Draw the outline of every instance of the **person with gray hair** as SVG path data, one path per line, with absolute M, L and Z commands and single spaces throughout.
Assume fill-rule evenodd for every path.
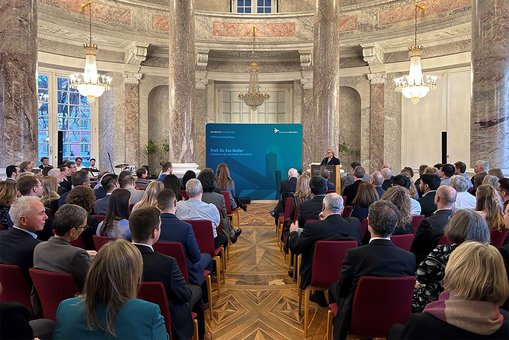
M 382 197 L 386 190 L 383 189 L 382 186 L 384 179 L 383 175 L 380 172 L 376 171 L 372 173 L 370 177 L 371 183 L 375 188 L 380 198 L 381 197 Z
M 460 175 L 455 175 L 451 177 L 450 186 L 454 188 L 457 193 L 456 200 L 454 205 L 454 209 L 475 209 L 476 203 L 476 197 L 471 194 L 467 191 L 469 187 L 469 181 Z
M 365 175 L 365 168 L 359 165 L 354 168 L 353 172 L 353 176 L 354 180 L 353 184 L 350 185 L 344 188 L 343 192 L 343 196 L 347 196 L 346 200 L 345 205 L 351 206 L 354 199 L 357 193 L 360 182 L 361 184 Z
M 466 241 L 474 241 L 486 244 L 490 244 L 490 232 L 486 220 L 479 214 L 473 210 L 469 209 L 459 209 L 453 216 L 444 230 L 444 233 L 452 244 L 448 245 L 438 245 L 418 266 L 416 274 L 417 285 L 413 295 L 412 308 L 413 312 L 421 312 L 428 303 L 437 300 L 440 293 L 444 290 L 443 285 L 443 281 L 445 270 L 450 254 L 462 243 Z
M 385 190 L 392 186 L 393 182 L 393 174 L 391 169 L 389 168 L 383 168 L 382 170 L 381 168 L 381 173 L 384 179 L 382 184 L 382 188 Z
M 218 208 L 214 204 L 208 203 L 202 201 L 203 188 L 199 179 L 190 179 L 186 184 L 186 191 L 190 199 L 184 201 L 184 200 L 177 202 L 176 212 L 175 214 L 178 219 L 183 220 L 208 220 L 212 222 L 213 233 L 215 242 L 215 249 L 222 245 L 226 248 L 229 239 L 222 233 L 217 233 L 217 226 L 220 225 L 221 221 Z
M 477 187 L 481 185 L 483 181 L 484 177 L 488 175 L 489 167 L 489 163 L 486 161 L 482 160 L 478 160 L 475 164 L 474 170 L 475 174 L 472 178 L 471 181 L 472 183 L 474 188 L 474 192 L 471 194 L 475 194 L 475 190 L 477 190 Z
M 489 175 L 489 174 L 485 176 L 482 182 L 482 184 L 486 184 L 490 185 L 495 188 L 497 188 L 498 187 L 499 179 L 497 176 L 491 175 Z
M 336 193 L 329 193 L 324 198 L 322 204 L 321 221 L 311 222 L 306 223 L 299 232 L 298 223 L 292 224 L 288 241 L 289 247 L 294 254 L 302 254 L 302 260 L 300 270 L 301 279 L 299 288 L 304 289 L 310 284 L 314 249 L 316 242 L 320 240 L 354 240 L 361 244 L 360 220 L 353 217 L 343 218 L 341 214 L 343 210 L 343 198 Z M 326 307 L 326 300 L 323 291 L 316 290 L 310 300 L 316 302 L 321 306 Z
M 9 213 L 11 219 L 14 225 L 9 229 L 0 233 L 0 263 L 16 265 L 20 267 L 30 282 L 28 271 L 33 266 L 33 252 L 36 245 L 41 241 L 37 239 L 36 232 L 43 230 L 45 223 L 48 218 L 45 212 L 45 208 L 40 199 L 30 196 L 24 196 L 16 199 L 10 208 Z
M 55 235 L 48 240 L 37 245 L 34 251 L 34 268 L 54 272 L 62 272 L 71 274 L 76 282 L 79 289 L 83 288 L 85 280 L 91 261 L 88 253 L 84 249 L 71 245 L 71 242 L 79 238 L 83 231 L 88 228 L 87 222 L 88 212 L 83 208 L 74 204 L 64 204 L 59 208 L 54 217 L 53 224 Z M 95 256 L 95 251 L 90 252 Z
M 334 339 L 345 339 L 348 332 L 350 323 L 352 304 L 357 284 L 361 276 L 375 276 L 388 277 L 411 276 L 415 274 L 416 264 L 414 255 L 394 245 L 390 239 L 391 234 L 398 222 L 399 214 L 397 207 L 389 201 L 377 201 L 369 207 L 368 228 L 371 234 L 370 244 L 348 250 L 343 262 L 340 279 L 329 287 L 329 303 L 338 303 L 338 312 L 333 322 Z

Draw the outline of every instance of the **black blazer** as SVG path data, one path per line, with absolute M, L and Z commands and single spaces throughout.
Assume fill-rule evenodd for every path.
M 304 225 L 307 220 L 319 220 L 319 215 L 322 209 L 322 203 L 325 195 L 316 195 L 310 200 L 301 203 L 299 207 L 298 218 L 299 227 L 304 229 Z
M 453 210 L 437 210 L 435 214 L 424 219 L 420 224 L 417 230 L 410 250 L 416 255 L 417 263 L 419 265 L 436 246 L 439 240 L 444 233 L 444 229 L 453 214 Z
M 427 217 L 431 216 L 435 212 L 437 208 L 434 202 L 435 194 L 436 196 L 436 191 L 430 191 L 421 197 L 420 196 L 419 202 L 421 206 L 421 214 L 426 216 Z
M 174 258 L 155 252 L 147 246 L 139 245 L 134 245 L 140 250 L 143 260 L 143 281 L 157 281 L 162 282 L 165 287 L 167 296 L 169 300 L 170 313 L 172 322 L 172 334 L 175 339 L 191 339 L 193 332 L 193 323 L 191 313 L 191 307 L 188 303 L 191 299 L 191 291 L 187 285 Z
M 26 232 L 13 228 L 6 231 L 0 232 L 0 263 L 15 265 L 19 266 L 29 281 L 31 282 L 28 272 L 33 266 L 33 254 L 35 246 L 41 242 L 40 240 L 34 238 Z
M 346 201 L 344 205 L 347 206 L 351 206 L 354 199 L 357 193 L 359 185 L 363 182 L 359 179 L 352 184 L 344 188 L 343 192 L 343 196 L 347 196 Z
M 343 218 L 338 214 L 334 214 L 321 221 L 306 223 L 306 228 L 301 232 L 300 237 L 296 231 L 289 234 L 289 248 L 296 254 L 302 254 L 302 260 L 300 269 L 301 281 L 300 288 L 304 289 L 310 284 L 311 278 L 311 273 L 314 250 L 316 241 L 323 240 L 356 240 L 360 245 L 361 237 L 360 221 L 356 218 Z
M 296 189 L 297 179 L 296 177 L 291 177 L 290 179 L 286 180 L 282 180 L 280 184 L 280 195 L 292 193 L 292 196 Z
M 329 160 L 328 161 L 328 157 L 326 157 L 321 161 L 320 165 L 340 165 L 340 160 L 334 156 Z
M 330 301 L 338 303 L 338 313 L 334 320 L 334 339 L 345 339 L 350 326 L 352 302 L 357 284 L 361 276 L 378 276 L 385 277 L 414 276 L 416 269 L 415 255 L 396 246 L 389 240 L 376 239 L 363 246 L 349 250 L 346 255 L 343 263 L 340 280 L 333 284 L 330 289 L 337 291 L 338 301 Z

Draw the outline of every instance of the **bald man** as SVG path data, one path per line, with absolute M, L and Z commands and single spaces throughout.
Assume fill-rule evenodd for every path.
M 416 255 L 417 263 L 419 265 L 436 246 L 439 240 L 444 233 L 444 227 L 449 221 L 453 214 L 453 206 L 456 200 L 457 194 L 456 190 L 449 186 L 443 185 L 438 188 L 434 199 L 437 209 L 433 214 L 422 221 L 418 228 L 410 250 Z

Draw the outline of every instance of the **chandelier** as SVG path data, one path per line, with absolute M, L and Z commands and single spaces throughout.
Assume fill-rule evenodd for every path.
M 256 108 L 262 104 L 271 97 L 266 91 L 260 91 L 260 86 L 258 80 L 258 71 L 259 67 L 255 60 L 254 55 L 255 45 L 256 29 L 253 25 L 253 37 L 252 60 L 248 67 L 250 74 L 249 88 L 245 91 L 242 91 L 237 97 L 252 109 L 250 110 L 256 110 Z
M 415 9 L 415 15 L 414 46 L 409 48 L 410 66 L 409 75 L 395 79 L 396 92 L 401 92 L 403 96 L 410 99 L 413 104 L 419 103 L 420 99 L 426 96 L 430 90 L 436 89 L 437 85 L 437 76 L 423 75 L 422 72 L 421 62 L 422 46 L 417 46 L 417 16 L 419 11 L 424 12 L 425 8 L 422 4 L 416 4 Z
M 80 5 L 83 10 L 88 7 L 89 11 L 89 43 L 85 43 L 83 46 L 85 50 L 86 54 L 84 72 L 71 74 L 69 77 L 71 88 L 76 88 L 81 95 L 87 97 L 88 102 L 94 102 L 96 98 L 101 96 L 106 91 L 110 90 L 111 86 L 111 77 L 100 75 L 97 72 L 96 58 L 97 50 L 97 45 L 92 43 L 92 8 L 91 10 L 92 0 L 86 3 Z

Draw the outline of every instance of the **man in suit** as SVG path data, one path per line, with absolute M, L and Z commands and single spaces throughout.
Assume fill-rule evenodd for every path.
M 437 208 L 435 200 L 436 191 L 440 185 L 440 179 L 438 175 L 432 174 L 423 174 L 420 178 L 419 186 L 419 190 L 421 194 L 419 201 L 421 208 L 421 213 L 427 217 L 431 216 Z
M 320 165 L 340 165 L 340 161 L 339 159 L 335 157 L 334 151 L 331 149 L 327 149 L 326 153 L 326 157 L 321 161 Z
M 115 189 L 119 187 L 118 178 L 117 174 L 107 174 L 102 177 L 101 181 L 101 185 L 104 189 L 107 195 L 97 200 L 94 206 L 94 214 L 101 215 L 106 215 L 108 208 L 111 194 Z
M 341 177 L 341 189 L 343 195 L 344 188 L 354 183 L 354 181 L 353 172 L 356 167 L 361 165 L 361 164 L 357 162 L 353 162 L 351 163 L 350 164 L 350 169 L 349 173 L 345 176 Z
M 444 233 L 444 227 L 446 226 L 453 214 L 453 207 L 456 200 L 457 193 L 453 187 L 445 185 L 438 188 L 434 199 L 437 209 L 432 216 L 425 218 L 420 224 L 417 230 L 410 250 L 416 255 L 417 262 L 419 265 L 436 246 L 439 240 Z
M 391 169 L 387 167 L 385 167 L 381 169 L 381 173 L 384 179 L 382 185 L 382 189 L 387 190 L 392 186 L 393 182 L 393 174 Z
M 203 339 L 205 331 L 203 305 L 200 287 L 192 285 L 187 285 L 175 259 L 171 257 L 158 253 L 153 250 L 152 245 L 158 241 L 161 231 L 160 211 L 154 207 L 147 207 L 136 210 L 130 215 L 129 222 L 133 243 L 140 251 L 143 259 L 143 281 L 157 281 L 163 283 L 169 300 L 170 311 L 172 323 L 172 335 L 177 339 L 191 339 L 193 332 L 193 323 L 191 313 L 191 309 L 196 313 L 199 325 L 199 333 L 200 339 Z
M 19 168 L 18 166 L 14 165 L 10 165 L 6 167 L 6 181 L 16 183 L 16 179 L 18 174 Z
M 35 197 L 39 199 L 43 196 L 43 188 L 41 182 L 34 176 L 30 175 L 26 175 L 18 179 L 17 184 L 18 190 L 22 196 L 26 196 Z M 36 232 L 38 240 L 44 241 L 48 240 L 52 235 L 53 226 L 52 225 L 52 220 L 53 216 L 50 208 L 46 208 L 46 214 L 48 217 L 44 225 L 43 229 Z
M 371 183 L 375 188 L 380 198 L 382 197 L 385 192 L 385 191 L 382 187 L 383 182 L 384 180 L 383 176 L 380 172 L 376 171 L 371 174 L 370 179 Z
M 335 190 L 335 184 L 329 181 L 330 177 L 330 171 L 324 168 L 320 172 L 320 176 L 326 179 L 327 191 L 331 190 Z
M 203 270 L 211 266 L 211 258 L 210 254 L 200 252 L 192 227 L 190 224 L 180 220 L 175 216 L 176 206 L 176 195 L 171 189 L 163 189 L 157 196 L 157 205 L 161 213 L 161 227 L 160 240 L 165 241 L 180 242 L 184 247 L 188 268 L 189 280 L 191 284 L 202 286 L 204 283 Z M 202 287 L 202 295 L 207 292 L 205 285 L 205 291 Z M 204 297 L 203 301 L 208 301 Z
M 87 172 L 81 171 L 79 171 L 71 175 L 71 178 L 72 188 L 79 186 L 84 186 L 89 187 L 90 185 L 90 181 Z M 59 207 L 65 204 L 66 203 L 66 199 L 70 191 L 65 191 L 60 197 L 58 201 L 58 205 Z
M 71 245 L 70 242 L 76 240 L 87 227 L 87 219 L 88 215 L 85 209 L 77 205 L 71 204 L 65 204 L 59 208 L 54 217 L 53 224 L 55 235 L 51 237 L 48 241 L 40 243 L 35 247 L 34 254 L 34 268 L 54 272 L 62 272 L 71 274 L 76 282 L 79 289 L 82 290 L 84 285 L 86 275 L 90 265 L 90 258 L 88 253 L 83 249 Z
M 311 177 L 309 184 L 312 194 L 314 195 L 312 199 L 304 202 L 299 206 L 299 211 L 297 219 L 297 227 L 304 228 L 307 220 L 319 220 L 319 215 L 322 210 L 322 203 L 326 193 L 327 188 L 326 181 L 323 177 L 319 176 Z
M 33 254 L 35 246 L 40 242 L 37 238 L 36 232 L 42 230 L 48 217 L 45 212 L 45 207 L 37 197 L 24 196 L 17 199 L 12 205 L 10 209 L 9 214 L 14 225 L 11 229 L 0 233 L 0 263 L 16 265 L 20 267 L 30 281 L 28 272 L 29 268 L 33 267 Z
M 271 211 L 271 215 L 275 218 L 275 224 L 278 225 L 278 219 L 280 215 L 284 214 L 284 207 L 285 201 L 287 197 L 293 197 L 296 189 L 297 179 L 299 175 L 298 171 L 294 168 L 290 168 L 288 171 L 288 180 L 282 180 L 280 184 L 279 193 L 280 193 L 278 202 L 275 208 Z
M 145 191 L 143 190 L 138 190 L 137 191 L 135 182 L 136 182 L 135 178 L 130 175 L 126 175 L 122 180 L 121 187 L 127 189 L 131 194 L 130 200 L 130 204 L 134 205 L 140 201 L 144 195 Z
M 350 206 L 351 206 L 354 199 L 357 193 L 358 189 L 359 186 L 362 181 L 364 176 L 365 176 L 365 170 L 362 166 L 358 166 L 353 170 L 354 183 L 344 188 L 343 192 L 343 196 L 346 196 L 346 200 L 345 205 Z
M 304 289 L 310 284 L 314 249 L 317 241 L 322 240 L 354 240 L 361 244 L 361 228 L 359 219 L 349 217 L 345 219 L 341 216 L 343 209 L 343 198 L 336 193 L 328 193 L 323 200 L 321 216 L 323 220 L 316 222 L 310 222 L 306 224 L 306 228 L 298 230 L 295 224 L 290 227 L 289 242 L 289 247 L 294 254 L 302 254 L 302 260 L 300 270 L 301 279 L 300 284 L 300 289 Z M 315 291 L 310 299 L 323 307 L 327 306 L 324 293 L 323 291 Z
M 370 243 L 358 248 L 350 249 L 345 256 L 339 280 L 329 287 L 329 301 L 338 303 L 338 313 L 334 319 L 334 339 L 345 339 L 350 326 L 352 304 L 357 284 L 361 276 L 380 276 L 384 277 L 405 276 L 414 276 L 416 268 L 415 255 L 396 246 L 391 242 L 390 237 L 399 219 L 398 208 L 390 202 L 381 200 L 372 204 L 369 209 L 368 223 L 368 229 L 371 235 Z
M 64 191 L 69 191 L 73 188 L 72 187 L 71 181 L 69 177 L 71 175 L 71 171 L 65 164 L 60 166 L 59 167 L 61 174 L 62 181 L 59 184 L 59 186 L 66 190 Z
M 475 174 L 471 179 L 471 183 L 473 184 L 474 189 L 475 190 L 471 193 L 475 195 L 475 192 L 478 186 L 482 184 L 483 179 L 488 175 L 488 172 L 490 167 L 488 162 L 483 160 L 477 160 L 475 164 L 474 170 Z

